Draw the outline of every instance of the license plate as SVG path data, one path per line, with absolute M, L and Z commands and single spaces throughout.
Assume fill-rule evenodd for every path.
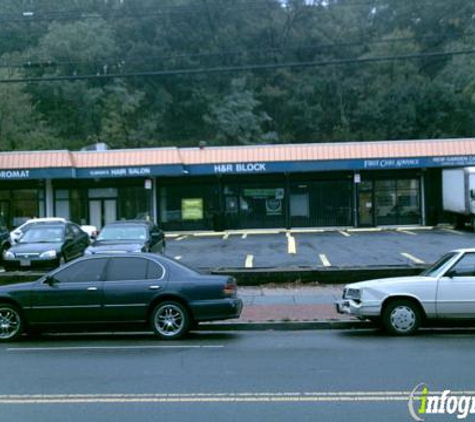
M 31 264 L 31 260 L 27 259 L 21 259 L 20 262 L 20 266 L 30 266 Z

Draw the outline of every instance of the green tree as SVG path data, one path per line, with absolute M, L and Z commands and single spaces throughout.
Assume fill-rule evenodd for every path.
M 215 104 L 211 105 L 209 114 L 205 115 L 204 119 L 214 130 L 216 140 L 220 143 L 225 145 L 259 143 L 276 141 L 276 133 L 266 132 L 265 125 L 271 121 L 270 117 L 264 112 L 256 110 L 261 103 L 256 100 L 252 91 L 245 88 L 245 79 L 234 79 L 231 84 L 231 93 L 227 95 L 220 101 Z

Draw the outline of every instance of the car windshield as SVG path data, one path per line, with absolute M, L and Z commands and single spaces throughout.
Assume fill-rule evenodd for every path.
M 62 242 L 64 239 L 64 227 L 33 227 L 27 231 L 20 240 L 20 243 L 53 243 Z
M 432 277 L 436 276 L 443 266 L 457 254 L 456 252 L 450 252 L 441 257 L 437 262 L 421 273 L 422 276 L 431 277 Z
M 114 240 L 145 240 L 147 236 L 146 228 L 144 226 L 134 225 L 116 225 L 114 226 L 106 226 L 100 233 L 97 240 L 101 241 Z

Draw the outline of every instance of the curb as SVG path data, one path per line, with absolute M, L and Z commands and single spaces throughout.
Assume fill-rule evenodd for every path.
M 378 327 L 373 323 L 368 321 L 350 320 L 321 320 L 317 321 L 285 321 L 243 322 L 201 323 L 194 331 L 264 331 L 268 330 L 281 331 L 318 330 L 337 330 L 360 329 L 369 329 Z

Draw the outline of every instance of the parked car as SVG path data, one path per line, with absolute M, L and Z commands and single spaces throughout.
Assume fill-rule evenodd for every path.
M 164 253 L 166 244 L 165 235 L 155 224 L 144 220 L 122 220 L 105 225 L 102 229 L 97 237 L 87 249 L 85 253 L 89 255 L 100 253 L 137 252 L 155 252 Z
M 228 276 L 202 275 L 175 261 L 158 254 L 140 253 L 136 254 L 115 254 L 84 257 L 63 266 L 33 282 L 0 286 L 0 320 L 2 324 L 0 332 L 0 341 L 14 340 L 24 332 L 52 331 L 93 330 L 114 327 L 123 330 L 126 325 L 132 327 L 150 327 L 161 339 L 176 339 L 185 335 L 191 327 L 200 322 L 235 318 L 239 317 L 242 309 L 242 302 L 237 296 L 237 286 L 234 278 Z
M 66 223 L 69 221 L 60 217 L 47 217 L 45 218 L 37 218 L 29 219 L 19 226 L 10 232 L 10 241 L 12 245 L 16 244 L 24 234 L 28 230 L 38 224 L 61 223 Z
M 353 315 L 361 319 L 368 319 L 378 322 L 391 333 L 397 335 L 409 335 L 414 333 L 421 325 L 446 323 L 457 324 L 463 323 L 475 324 L 475 248 L 455 250 L 444 255 L 439 261 L 419 275 L 410 277 L 403 277 L 374 280 L 349 284 L 344 288 L 343 299 L 336 302 L 337 312 Z
M 66 262 L 83 255 L 85 250 L 89 244 L 89 236 L 84 232 L 74 223 L 50 223 L 46 224 L 36 224 L 29 228 L 17 243 L 3 253 L 3 265 L 6 271 L 17 269 L 25 269 L 37 267 L 44 268 L 53 268 Z
M 97 238 L 98 232 L 99 232 L 96 226 L 90 225 L 81 225 L 80 228 L 89 235 L 90 240 L 92 241 Z
M 8 249 L 9 248 L 11 244 L 10 239 L 10 234 L 7 227 L 3 217 L 0 216 L 0 260 L 3 256 L 4 251 Z

